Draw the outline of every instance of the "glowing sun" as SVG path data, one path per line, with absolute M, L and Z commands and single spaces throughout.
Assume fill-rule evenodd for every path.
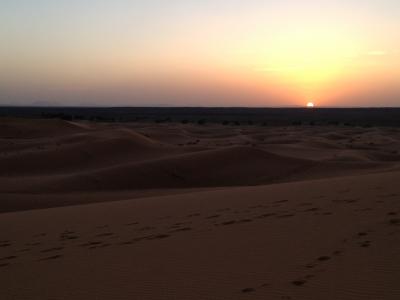
M 306 106 L 309 108 L 314 108 L 314 106 L 315 106 L 313 102 L 308 102 Z

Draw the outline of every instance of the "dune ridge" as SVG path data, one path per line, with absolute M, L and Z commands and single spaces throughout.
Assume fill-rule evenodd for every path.
M 360 128 L 327 126 L 277 127 L 176 124 L 72 122 L 57 120 L 34 120 L 0 119 L 0 298 L 5 300 L 26 299 L 34 300 L 51 299 L 69 300 L 106 299 L 207 299 L 356 300 L 399 300 L 400 257 L 398 253 L 400 240 L 400 130 L 393 128 Z

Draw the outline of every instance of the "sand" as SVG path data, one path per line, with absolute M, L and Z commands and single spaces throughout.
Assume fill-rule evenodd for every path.
M 1 299 L 332 299 L 400 299 L 400 185 L 399 152 L 400 130 L 387 128 L 321 127 L 277 127 L 163 124 L 105 124 L 82 122 L 0 119 L 0 125 L 0 287 Z

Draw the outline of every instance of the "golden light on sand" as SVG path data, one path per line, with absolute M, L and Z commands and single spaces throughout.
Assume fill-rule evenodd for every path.
M 313 102 L 308 102 L 306 106 L 309 108 L 314 108 L 315 106 Z

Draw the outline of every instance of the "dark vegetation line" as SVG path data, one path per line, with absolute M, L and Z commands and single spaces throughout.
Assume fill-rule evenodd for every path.
M 249 125 L 266 126 L 287 126 L 291 125 L 298 126 L 306 125 L 357 126 L 369 127 L 378 126 L 387 126 L 400 127 L 400 108 L 318 108 L 314 109 L 296 108 L 223 108 L 147 107 L 118 107 L 112 108 L 90 107 L 0 107 L 0 117 L 11 117 L 57 119 L 70 120 L 85 120 L 101 122 L 128 122 L 177 123 L 188 124 L 192 123 L 203 125 L 210 123 L 216 123 L 229 126 Z

